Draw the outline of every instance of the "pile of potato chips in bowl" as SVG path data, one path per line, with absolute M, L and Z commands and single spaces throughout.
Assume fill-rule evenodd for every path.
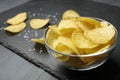
M 84 17 L 79 15 L 76 11 L 72 10 L 68 10 L 64 12 L 62 18 L 58 24 L 52 25 L 47 29 L 45 31 L 44 35 L 45 45 L 48 51 L 53 58 L 61 64 L 62 64 L 66 67 L 75 70 L 89 70 L 97 67 L 101 65 L 109 58 L 110 54 L 114 49 L 116 45 L 117 35 L 118 34 L 116 28 L 110 23 L 104 20 L 98 18 L 92 17 Z

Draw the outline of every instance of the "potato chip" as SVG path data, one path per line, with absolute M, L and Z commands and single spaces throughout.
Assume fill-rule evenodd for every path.
M 91 41 L 97 44 L 104 44 L 110 41 L 115 35 L 115 31 L 113 27 L 99 27 L 101 28 L 97 28 L 92 30 L 87 31 L 84 33 L 85 37 L 89 39 Z
M 83 22 L 77 21 L 75 21 L 75 22 L 80 30 L 84 31 L 82 32 L 90 30 L 94 28 L 93 25 L 91 28 L 91 25 Z
M 20 13 L 13 17 L 7 20 L 7 23 L 10 24 L 18 24 L 25 21 L 27 18 L 27 13 L 25 12 L 21 12 L 23 13 Z
M 46 39 L 48 44 L 52 47 L 52 45 L 55 39 L 56 40 L 60 35 L 58 31 L 57 33 L 55 29 L 54 31 L 55 27 L 54 29 L 52 28 L 57 26 L 56 25 L 52 25 L 51 27 L 50 25 L 46 35 Z
M 97 46 L 98 46 L 98 45 L 91 42 L 83 35 L 84 34 L 77 30 L 73 32 L 72 35 L 72 40 L 73 42 L 77 47 L 82 49 L 87 48 L 93 48 Z
M 38 39 L 31 39 L 32 42 L 38 42 L 36 43 L 44 44 L 44 38 L 40 38 Z
M 30 23 L 31 28 L 35 29 L 39 29 L 43 27 L 48 23 L 50 19 L 32 19 L 31 18 Z
M 53 48 L 58 51 L 62 52 L 66 54 L 72 54 L 73 52 L 73 50 L 72 50 L 68 47 L 62 43 L 60 42 L 59 38 L 57 39 L 53 42 Z
M 77 26 L 75 22 L 71 20 L 61 20 L 58 26 L 58 28 L 62 34 L 66 34 L 73 31 L 73 30 L 77 29 Z
M 102 21 L 101 23 L 100 21 L 100 26 L 103 27 L 104 27 L 108 26 L 108 22 L 104 21 Z
M 81 16 L 76 12 L 77 11 L 72 10 L 68 10 L 64 12 L 62 18 L 64 19 L 77 18 Z
M 73 43 L 71 39 L 61 36 L 58 38 L 60 42 L 61 43 L 69 48 L 74 51 L 74 54 L 79 54 L 79 52 Z
M 14 33 L 17 33 L 23 30 L 24 28 L 25 30 L 26 24 L 27 23 L 22 22 L 22 23 L 15 25 L 11 25 L 4 28 L 4 30 Z
M 52 32 L 53 30 L 56 34 L 61 35 L 61 33 L 58 28 L 57 25 L 48 26 L 50 27 L 48 28 L 52 29 Z
M 100 26 L 100 22 L 92 18 L 86 17 L 81 17 L 77 19 L 80 20 L 78 21 L 84 22 L 88 24 L 94 25 L 92 26 L 94 27 L 99 27 Z
M 67 56 L 59 54 L 54 54 L 54 58 L 55 57 L 59 60 L 64 62 L 69 60 L 69 56 Z
M 101 51 L 106 49 L 110 47 L 112 45 L 108 43 L 109 44 L 103 44 L 98 46 L 94 48 L 86 49 L 84 49 L 84 52 L 85 54 L 89 54 Z

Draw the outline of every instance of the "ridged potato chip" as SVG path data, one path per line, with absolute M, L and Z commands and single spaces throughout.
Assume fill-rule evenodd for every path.
M 7 20 L 7 23 L 10 24 L 18 24 L 25 21 L 27 18 L 27 13 L 25 12 L 21 12 L 23 13 L 20 13 L 13 17 Z
M 44 38 L 40 38 L 38 39 L 31 39 L 32 42 L 38 42 L 36 43 L 44 44 Z
M 77 30 L 73 32 L 72 35 L 72 40 L 75 45 L 79 48 L 81 49 L 88 48 L 93 48 L 99 45 L 95 44 L 87 39 L 84 35 L 84 34 Z
M 39 29 L 43 27 L 48 23 L 50 19 L 31 19 L 30 22 L 30 27 L 34 29 Z
M 21 31 L 26 28 L 26 23 L 22 22 L 23 23 L 20 23 L 16 25 L 11 25 L 4 28 L 5 31 L 8 31 L 13 33 L 17 33 Z
M 93 25 L 95 27 L 99 27 L 100 26 L 100 22 L 92 18 L 86 17 L 81 17 L 77 19 L 79 20 L 79 21 L 87 23 Z
M 77 18 L 81 16 L 75 11 L 73 10 L 68 10 L 64 12 L 62 18 L 65 19 Z
M 102 27 L 91 30 L 85 32 L 84 34 L 86 38 L 93 42 L 97 44 L 104 44 L 110 41 L 115 35 L 115 31 L 113 27 L 108 26 L 106 27 Z

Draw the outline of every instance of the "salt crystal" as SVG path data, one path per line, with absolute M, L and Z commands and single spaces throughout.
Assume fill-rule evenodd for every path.
M 30 33 L 29 29 L 27 32 Z
M 29 49 L 29 52 L 33 51 L 31 50 L 33 49 Z
M 43 52 L 43 50 L 40 50 L 39 53 L 42 54 Z
M 34 14 L 33 12 L 33 16 L 36 16 L 35 12 Z
M 40 8 L 40 12 L 41 11 L 44 9 Z
M 35 48 L 33 48 L 33 51 L 35 51 Z
M 38 35 L 37 31 L 35 31 L 35 37 L 39 36 Z
M 29 38 L 29 36 L 24 35 L 24 38 Z

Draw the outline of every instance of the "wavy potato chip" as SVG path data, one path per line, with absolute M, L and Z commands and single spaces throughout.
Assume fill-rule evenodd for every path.
M 98 45 L 91 42 L 84 36 L 84 34 L 77 30 L 72 33 L 72 37 L 71 37 L 73 42 L 77 47 L 81 49 L 88 48 L 93 48 L 97 46 L 98 46 Z
M 79 21 L 87 23 L 93 25 L 95 27 L 99 27 L 100 26 L 100 22 L 92 18 L 86 17 L 81 17 L 77 19 L 79 20 Z
M 58 28 L 62 34 L 66 34 L 73 31 L 73 30 L 77 29 L 77 26 L 75 22 L 71 20 L 61 20 L 58 26 Z
M 100 21 L 100 26 L 103 27 L 104 27 L 108 26 L 108 22 L 104 21 L 102 21 L 101 23 Z
M 44 38 L 40 38 L 38 39 L 31 39 L 32 42 L 38 42 L 36 43 L 44 44 Z
M 18 24 L 25 21 L 27 18 L 27 13 L 25 12 L 21 12 L 23 13 L 20 13 L 13 17 L 7 20 L 7 23 L 10 24 Z
M 50 19 L 31 19 L 30 22 L 30 27 L 34 29 L 39 29 L 43 27 L 48 23 Z
M 54 41 L 55 40 L 60 36 L 59 32 L 56 31 L 58 30 L 54 30 L 55 28 L 54 29 L 52 28 L 57 26 L 55 25 L 51 25 L 53 26 L 49 26 L 49 28 L 46 34 L 46 39 L 48 44 L 52 47 L 52 45 Z
M 77 11 L 72 10 L 68 10 L 64 12 L 62 18 L 64 19 L 77 18 L 81 16 L 76 12 Z
M 59 38 L 57 39 L 53 42 L 53 47 L 54 49 L 64 53 L 67 54 L 72 54 L 73 52 L 73 50 L 72 50 L 68 47 L 62 43 L 61 42 Z
M 59 38 L 58 38 L 60 42 L 61 43 L 69 48 L 74 51 L 74 54 L 79 54 L 79 52 L 73 43 L 71 39 L 67 38 L 68 37 L 59 36 Z
M 56 34 L 61 35 L 61 33 L 57 26 L 58 25 L 53 25 L 48 27 L 50 28 L 50 29 L 56 33 Z
M 84 34 L 86 38 L 93 42 L 97 44 L 104 44 L 110 41 L 115 35 L 115 31 L 113 27 L 108 26 L 106 27 L 102 27 L 91 30 L 85 32 Z
M 76 23 L 79 29 L 83 31 L 83 32 L 86 31 L 93 29 L 94 27 L 89 24 L 83 22 L 77 21 L 76 22 Z
M 17 33 L 21 31 L 26 28 L 26 23 L 22 22 L 23 23 L 20 23 L 16 25 L 11 25 L 4 28 L 4 30 L 14 33 Z

